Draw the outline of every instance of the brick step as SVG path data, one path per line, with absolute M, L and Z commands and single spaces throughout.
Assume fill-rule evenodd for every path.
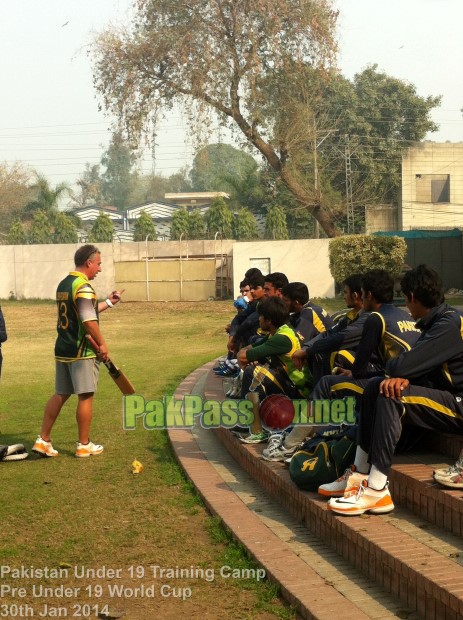
M 447 459 L 443 461 L 442 456 L 430 453 L 421 453 L 396 456 L 389 475 L 391 493 L 395 503 L 407 509 L 443 529 L 457 536 L 461 536 L 463 532 L 463 489 L 447 489 L 436 483 L 431 475 L 434 469 L 448 465 L 451 461 Z
M 446 489 L 435 482 L 432 477 L 432 473 L 435 469 L 446 466 L 454 462 L 463 447 L 463 436 L 453 435 L 446 433 L 430 432 L 421 439 L 419 451 L 394 456 L 394 464 L 389 475 L 390 487 L 396 505 L 402 506 L 419 516 L 457 536 L 463 535 L 463 489 L 454 490 Z M 223 399 L 229 383 L 218 378 L 211 372 L 207 377 L 204 386 L 206 398 Z M 424 451 L 427 446 L 432 446 L 433 451 Z
M 431 620 L 438 618 L 448 620 L 463 617 L 463 567 L 452 559 L 443 555 L 394 525 L 394 519 L 367 515 L 359 517 L 338 517 L 326 509 L 326 501 L 316 494 L 299 491 L 290 479 L 288 470 L 281 463 L 268 463 L 259 458 L 263 445 L 245 445 L 224 428 L 215 430 L 224 445 L 238 462 L 270 495 L 278 500 L 293 515 L 305 524 L 308 529 L 328 544 L 367 576 L 375 581 L 425 618 Z
M 288 471 L 280 463 L 267 463 L 258 457 L 264 446 L 243 445 L 225 429 L 218 429 L 216 433 L 235 459 L 262 487 L 310 530 L 367 575 L 425 618 L 433 619 L 437 618 L 450 619 L 463 617 L 463 568 L 459 563 L 463 558 L 460 541 L 454 537 L 449 542 L 441 528 L 459 537 L 463 532 L 462 507 L 463 491 L 445 490 L 432 480 L 432 469 L 452 463 L 458 456 L 463 445 L 463 437 L 434 433 L 432 437 L 433 453 L 427 452 L 397 456 L 390 475 L 392 493 L 398 509 L 389 515 L 342 518 L 336 516 L 326 510 L 326 501 L 315 494 L 300 492 L 290 480 Z M 227 383 L 211 374 L 205 380 L 204 391 L 206 398 L 223 399 Z
M 277 582 L 284 597 L 296 608 L 299 618 L 329 620 L 342 609 L 342 618 L 355 620 L 379 618 L 386 620 L 401 617 L 411 620 L 420 620 L 421 616 L 363 575 L 324 543 L 312 534 L 254 482 L 246 474 L 226 452 L 214 433 L 197 426 L 193 431 L 175 430 L 169 432 L 170 439 L 179 461 L 188 476 L 193 482 L 211 512 L 220 516 L 224 524 L 232 530 L 235 536 L 265 569 L 270 580 Z M 207 368 L 203 367 L 190 375 L 177 389 L 176 396 L 202 393 L 207 382 Z M 210 474 L 212 467 L 220 474 L 220 478 Z M 225 486 L 234 493 L 224 493 Z M 208 394 L 216 399 L 220 393 Z M 219 380 L 214 386 L 222 386 Z

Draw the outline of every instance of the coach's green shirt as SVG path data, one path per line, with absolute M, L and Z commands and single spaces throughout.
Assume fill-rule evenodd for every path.
M 58 315 L 57 328 L 58 335 L 55 345 L 55 358 L 60 361 L 70 362 L 80 359 L 97 357 L 85 337 L 86 333 L 83 323 L 84 321 L 77 308 L 78 300 L 86 300 L 93 312 L 92 320 L 98 320 L 98 304 L 96 294 L 87 277 L 81 272 L 70 272 L 66 278 L 59 283 L 56 293 L 56 299 Z

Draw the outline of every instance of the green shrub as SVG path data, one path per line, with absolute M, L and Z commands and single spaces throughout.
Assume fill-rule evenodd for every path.
M 395 278 L 400 276 L 407 250 L 406 241 L 401 237 L 386 237 L 367 235 L 349 235 L 331 239 L 329 246 L 329 265 L 332 276 L 337 283 L 341 283 L 346 277 L 355 273 L 363 274 L 372 269 L 383 269 L 387 271 Z

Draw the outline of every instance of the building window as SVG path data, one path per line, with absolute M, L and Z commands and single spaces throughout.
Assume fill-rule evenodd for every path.
M 250 258 L 249 261 L 249 268 L 259 268 L 263 275 L 265 275 L 271 273 L 270 268 L 270 258 Z
M 441 203 L 450 203 L 450 175 L 422 174 L 416 174 L 416 202 Z

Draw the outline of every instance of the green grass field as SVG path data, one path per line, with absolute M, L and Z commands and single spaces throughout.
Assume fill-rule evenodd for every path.
M 70 616 L 83 610 L 95 618 L 105 604 L 128 619 L 175 618 L 184 613 L 193 618 L 290 618 L 294 615 L 276 598 L 276 588 L 244 579 L 206 579 L 157 580 L 157 597 L 109 595 L 107 581 L 91 575 L 80 580 L 72 574 L 73 567 L 122 569 L 120 584 L 129 587 L 153 584 L 150 566 L 191 567 L 250 566 L 249 561 L 206 511 L 176 465 L 164 431 L 126 430 L 122 428 L 122 397 L 103 366 L 95 402 L 92 439 L 105 445 L 105 455 L 82 460 L 74 457 L 76 434 L 75 399 L 68 401 L 53 430 L 53 444 L 60 452 L 59 458 L 43 459 L 31 453 L 29 460 L 2 464 L 1 520 L 0 541 L 1 564 L 14 569 L 29 567 L 68 570 L 65 578 L 27 576 L 16 578 L 4 573 L 1 583 L 14 587 L 25 587 L 26 597 L 7 591 L 0 604 L 16 605 L 25 616 L 29 605 L 37 618 L 45 599 L 33 596 L 32 585 L 79 587 L 71 596 L 46 598 L 49 605 L 61 606 Z M 226 338 L 224 327 L 234 312 L 230 302 L 173 304 L 155 303 L 138 304 L 126 303 L 102 314 L 101 323 L 113 359 L 121 366 L 145 399 L 157 399 L 172 393 L 183 378 L 200 365 L 224 353 Z M 22 443 L 30 450 L 40 428 L 44 404 L 54 390 L 54 370 L 55 308 L 52 302 L 3 302 L 9 338 L 3 347 L 4 360 L 0 394 L 0 443 Z M 178 586 L 178 596 L 159 596 L 160 583 Z M 145 471 L 137 477 L 131 473 L 131 462 L 136 458 L 143 463 Z M 181 600 L 182 588 L 191 588 L 191 599 Z
M 75 399 L 69 399 L 53 430 L 53 444 L 60 452 L 60 458 L 44 459 L 32 454 L 28 461 L 1 464 L 2 484 L 0 515 L 3 526 L 0 531 L 1 565 L 15 569 L 26 567 L 72 570 L 74 566 L 92 569 L 107 567 L 123 571 L 118 583 L 130 588 L 153 584 L 150 566 L 219 568 L 224 565 L 248 567 L 252 565 L 214 518 L 210 517 L 177 466 L 164 431 L 124 430 L 122 426 L 122 397 L 103 366 L 95 402 L 92 439 L 105 445 L 104 456 L 81 460 L 74 457 L 76 434 Z M 223 329 L 234 313 L 231 301 L 191 303 L 125 303 L 101 315 L 101 324 L 113 359 L 120 365 L 146 400 L 157 399 L 172 393 L 184 377 L 199 366 L 225 353 L 226 335 Z M 67 597 L 51 596 L 47 603 L 61 606 L 70 616 L 84 610 L 80 617 L 97 617 L 104 605 L 129 620 L 178 618 L 181 613 L 193 618 L 246 619 L 294 618 L 294 613 L 282 604 L 274 587 L 248 579 L 202 579 L 156 580 L 157 597 L 110 595 L 107 580 L 96 575 L 78 579 L 70 573 L 63 579 L 27 575 L 14 578 L 4 572 L 0 585 L 26 588 L 26 597 L 6 591 L 0 601 L 0 605 L 31 605 L 37 618 L 45 599 L 32 593 L 32 585 L 79 587 L 79 591 Z M 54 390 L 55 305 L 51 302 L 25 302 L 7 301 L 2 304 L 10 339 L 3 347 L 4 362 L 0 391 L 0 443 L 23 443 L 30 449 L 40 429 L 44 405 Z M 344 307 L 340 298 L 333 300 L 313 300 L 331 311 Z M 161 582 L 178 587 L 177 596 L 159 596 Z M 131 463 L 136 457 L 146 468 L 138 477 L 131 474 Z M 191 599 L 181 600 L 182 588 L 191 588 Z M 27 607 L 17 609 L 26 616 Z M 79 610 L 75 605 L 91 605 Z

